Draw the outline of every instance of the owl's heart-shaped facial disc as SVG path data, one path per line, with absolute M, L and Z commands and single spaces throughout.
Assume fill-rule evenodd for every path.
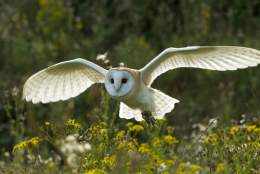
M 107 73 L 105 80 L 105 87 L 110 96 L 115 97 L 121 97 L 126 95 L 130 93 L 133 88 L 135 84 L 134 78 L 131 73 L 125 70 L 121 70 L 113 69 Z

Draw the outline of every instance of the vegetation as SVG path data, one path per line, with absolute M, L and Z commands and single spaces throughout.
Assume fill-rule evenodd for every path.
M 193 132 L 192 136 L 187 139 L 183 138 L 178 140 L 175 136 L 174 127 L 170 126 L 165 120 L 160 120 L 154 128 L 144 122 L 137 123 L 129 122 L 121 127 L 114 123 L 101 121 L 86 128 L 76 121 L 70 119 L 59 128 L 56 127 L 56 123 L 52 123 L 46 122 L 41 128 L 41 132 L 39 136 L 21 142 L 13 147 L 13 156 L 11 159 L 8 152 L 4 153 L 6 164 L 2 164 L 2 173 L 9 173 L 35 173 L 80 173 L 91 174 L 120 173 L 162 173 L 166 174 L 170 173 L 183 174 L 206 173 L 241 173 L 245 174 L 250 173 L 259 173 L 260 151 L 260 126 L 253 124 L 234 125 L 233 127 L 222 127 L 218 125 L 217 120 L 211 120 L 206 128 L 201 124 L 199 130 Z
M 140 68 L 166 47 L 181 47 L 191 45 L 233 45 L 244 46 L 260 49 L 260 0 L 206 1 L 175 0 L 169 1 L 106 0 L 100 1 L 64 0 L 0 0 L 0 123 L 0 173 L 114 173 L 174 173 L 178 174 L 197 173 L 260 173 L 260 118 L 260 90 L 260 66 L 234 72 L 216 72 L 203 70 L 181 69 L 167 73 L 156 80 L 153 86 L 182 101 L 172 112 L 154 126 L 150 126 L 143 122 L 138 123 L 133 120 L 118 119 L 118 102 L 110 99 L 101 85 L 95 85 L 78 97 L 65 102 L 33 105 L 22 101 L 22 87 L 26 79 L 35 72 L 54 63 L 79 57 L 85 58 L 105 67 L 116 66 L 120 63 L 133 68 Z M 97 55 L 108 51 L 108 61 L 100 61 L 96 59 Z

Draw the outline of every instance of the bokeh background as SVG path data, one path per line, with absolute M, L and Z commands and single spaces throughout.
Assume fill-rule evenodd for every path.
M 0 0 L 0 150 L 12 150 L 13 144 L 23 137 L 37 135 L 42 124 L 47 121 L 58 124 L 69 118 L 75 118 L 83 124 L 90 125 L 96 122 L 106 115 L 110 118 L 118 113 L 118 102 L 111 100 L 104 92 L 102 85 L 94 85 L 89 90 L 78 97 L 64 102 L 34 105 L 24 102 L 21 98 L 23 84 L 30 75 L 50 65 L 63 61 L 80 57 L 85 58 L 104 67 L 115 66 L 122 62 L 127 66 L 133 68 L 140 68 L 164 49 L 168 47 L 181 47 L 195 45 L 230 45 L 251 47 L 260 50 L 260 0 L 254 0 L 212 0 L 208 1 L 182 0 L 154 1 L 142 0 L 99 0 L 95 1 L 83 0 Z M 180 69 L 168 72 L 156 80 L 152 86 L 181 101 L 171 113 L 167 114 L 166 118 L 176 129 L 176 136 L 188 135 L 192 131 L 193 125 L 199 122 L 206 122 L 211 118 L 216 118 L 223 123 L 241 119 L 244 114 L 247 118 L 260 117 L 260 66 L 253 68 L 231 72 L 217 72 L 194 69 Z M 108 52 L 109 63 L 105 64 L 96 60 L 97 55 Z M 125 120 L 116 118 L 117 125 L 126 124 Z M 109 102 L 110 107 L 104 106 L 104 102 Z

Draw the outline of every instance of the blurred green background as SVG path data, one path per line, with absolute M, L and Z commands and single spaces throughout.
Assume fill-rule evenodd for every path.
M 181 47 L 195 45 L 233 45 L 251 47 L 260 50 L 260 0 L 254 0 L 211 0 L 207 1 L 197 0 L 177 0 L 159 1 L 137 0 L 99 0 L 95 1 L 83 0 L 0 0 L 0 121 L 0 149 L 11 149 L 14 142 L 22 136 L 37 135 L 41 126 L 45 121 L 59 123 L 68 118 L 75 118 L 88 125 L 96 122 L 106 115 L 108 120 L 118 112 L 118 102 L 109 99 L 101 85 L 94 85 L 89 90 L 78 97 L 65 102 L 33 105 L 22 101 L 21 96 L 23 84 L 30 75 L 48 66 L 58 62 L 81 57 L 85 58 L 104 67 L 109 66 L 95 60 L 97 55 L 107 52 L 110 65 L 117 66 L 120 62 L 124 62 L 126 66 L 133 68 L 140 68 L 164 49 L 168 47 Z M 258 117 L 260 113 L 260 66 L 253 68 L 231 72 L 217 72 L 194 69 L 180 69 L 166 73 L 155 81 L 153 87 L 161 90 L 167 94 L 181 101 L 171 113 L 167 114 L 167 119 L 176 129 L 177 136 L 189 135 L 193 124 L 200 122 L 206 122 L 211 118 L 216 118 L 223 121 L 239 120 L 243 114 L 249 117 Z M 126 120 L 116 118 L 117 125 L 125 124 Z M 110 107 L 104 106 L 104 102 L 110 102 Z

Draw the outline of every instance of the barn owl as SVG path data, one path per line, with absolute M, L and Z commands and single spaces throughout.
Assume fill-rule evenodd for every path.
M 104 83 L 106 90 L 111 97 L 120 101 L 119 118 L 134 119 L 141 122 L 147 115 L 155 119 L 159 119 L 163 118 L 165 114 L 171 112 L 179 101 L 169 96 L 158 90 L 151 87 L 154 80 L 160 75 L 169 70 L 186 67 L 221 71 L 242 69 L 255 66 L 260 63 L 260 51 L 252 48 L 228 46 L 193 46 L 181 48 L 168 48 L 163 51 L 142 68 L 137 70 L 124 67 L 111 68 L 107 70 L 89 61 L 80 58 L 59 63 L 42 70 L 30 77 L 25 83 L 23 91 L 23 98 L 27 101 L 32 101 L 32 103 L 46 103 L 66 100 L 79 95 L 95 83 Z

